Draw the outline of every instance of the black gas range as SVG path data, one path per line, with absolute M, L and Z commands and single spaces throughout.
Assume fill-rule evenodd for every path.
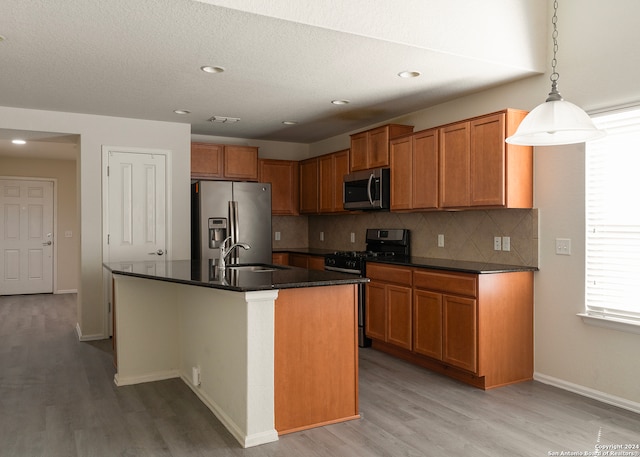
M 409 258 L 410 252 L 409 229 L 366 229 L 366 251 L 339 251 L 325 256 L 325 270 L 357 274 L 361 276 L 366 276 L 366 262 L 378 259 L 394 257 L 401 258 Z M 365 335 L 365 317 L 366 309 L 365 289 L 364 285 L 360 285 L 358 303 L 358 343 L 360 347 L 370 346 L 371 340 Z
M 325 270 L 335 271 L 363 275 L 365 274 L 366 260 L 370 261 L 381 258 L 398 256 L 399 257 L 408 257 L 410 252 L 409 235 L 409 230 L 405 229 L 366 229 L 366 251 L 337 251 L 332 254 L 325 255 Z

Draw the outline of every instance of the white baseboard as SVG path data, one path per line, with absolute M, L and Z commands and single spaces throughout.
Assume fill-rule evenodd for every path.
M 67 290 L 60 290 L 54 291 L 54 294 L 77 294 L 78 290 L 76 289 L 69 289 Z
M 185 383 L 212 412 L 225 427 L 244 448 L 251 447 L 276 441 L 279 439 L 277 431 L 275 429 L 268 431 L 246 435 L 234 421 L 213 401 L 200 389 L 194 386 L 188 376 L 181 374 L 181 378 Z
M 640 414 L 640 403 L 619 397 L 603 392 L 580 385 L 568 382 L 564 380 L 535 372 L 534 375 L 534 380 L 578 394 L 595 400 Z
M 118 386 L 122 386 L 131 385 L 149 382 L 161 381 L 175 378 L 180 377 L 178 370 L 169 370 L 165 371 L 147 374 L 148 375 L 139 376 L 121 377 L 116 373 L 114 377 L 114 383 Z
M 79 341 L 96 341 L 98 340 L 109 339 L 103 334 L 83 335 L 79 323 L 77 323 L 76 326 L 76 332 L 78 336 Z

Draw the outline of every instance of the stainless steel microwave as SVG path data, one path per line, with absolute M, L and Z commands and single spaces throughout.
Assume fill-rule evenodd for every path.
M 344 176 L 343 183 L 343 207 L 347 210 L 388 210 L 390 205 L 390 168 L 380 168 L 376 169 L 359 171 Z

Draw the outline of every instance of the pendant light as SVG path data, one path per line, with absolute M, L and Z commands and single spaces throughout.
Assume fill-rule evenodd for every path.
M 606 135 L 605 131 L 597 129 L 588 115 L 580 108 L 574 104 L 564 100 L 556 87 L 559 76 L 556 70 L 557 61 L 556 56 L 558 48 L 557 39 L 558 34 L 557 27 L 557 17 L 558 1 L 554 0 L 554 14 L 552 19 L 553 29 L 553 52 L 551 82 L 551 90 L 545 102 L 535 108 L 523 119 L 514 135 L 507 138 L 506 142 L 510 144 L 533 146 L 543 146 L 579 143 L 600 138 Z

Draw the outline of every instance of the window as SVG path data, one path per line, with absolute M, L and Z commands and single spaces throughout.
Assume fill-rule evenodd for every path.
M 586 309 L 584 316 L 640 326 L 640 109 L 595 117 L 594 122 L 600 128 L 607 129 L 608 135 L 603 139 L 587 143 L 586 148 Z

